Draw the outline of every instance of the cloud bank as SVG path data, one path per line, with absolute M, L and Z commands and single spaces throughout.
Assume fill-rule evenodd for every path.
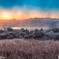
M 0 19 L 4 19 L 2 20 L 7 19 L 9 20 L 10 18 L 11 20 L 14 19 L 18 19 L 18 20 L 32 18 L 49 18 L 47 17 L 54 18 L 59 18 L 59 11 L 57 10 L 52 10 L 54 9 L 48 10 L 42 10 L 40 7 L 39 9 L 34 7 L 29 6 L 25 6 L 25 4 L 23 7 L 15 6 L 11 8 L 6 8 L 0 7 Z

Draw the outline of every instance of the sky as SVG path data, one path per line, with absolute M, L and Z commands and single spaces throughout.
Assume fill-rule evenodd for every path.
M 16 19 L 22 19 L 35 18 L 47 18 L 45 17 L 49 18 L 47 17 L 54 18 L 59 18 L 59 0 L 0 0 L 0 19 L 6 20 L 7 18 L 7 20 Z

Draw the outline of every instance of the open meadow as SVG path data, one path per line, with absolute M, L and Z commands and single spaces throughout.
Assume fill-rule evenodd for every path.
M 59 41 L 50 40 L 46 40 L 44 41 L 40 40 L 28 39 L 30 40 L 22 39 L 15 39 L 11 40 L 5 39 L 7 40 L 0 40 L 0 56 L 6 57 L 4 58 L 7 59 L 58 59 L 59 47 Z

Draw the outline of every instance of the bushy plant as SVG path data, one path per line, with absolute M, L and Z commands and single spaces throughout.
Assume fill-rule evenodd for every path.
M 0 33 L 3 33 L 5 31 L 1 30 L 0 29 Z
M 43 31 L 37 29 L 33 31 L 33 38 L 40 38 L 44 35 Z
M 13 31 L 13 30 L 10 26 L 9 28 L 8 26 L 7 31 Z
M 59 32 L 59 28 L 53 28 L 53 30 L 52 28 L 53 32 L 56 32 L 54 33 Z

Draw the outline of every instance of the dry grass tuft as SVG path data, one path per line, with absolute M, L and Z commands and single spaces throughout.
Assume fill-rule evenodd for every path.
M 17 39 L 18 40 L 15 39 L 13 40 L 0 40 L 0 56 L 3 56 L 7 59 L 59 59 L 57 58 L 59 51 L 59 42 L 57 41 L 52 41 L 48 40 L 44 41 L 35 40 L 31 40 Z

